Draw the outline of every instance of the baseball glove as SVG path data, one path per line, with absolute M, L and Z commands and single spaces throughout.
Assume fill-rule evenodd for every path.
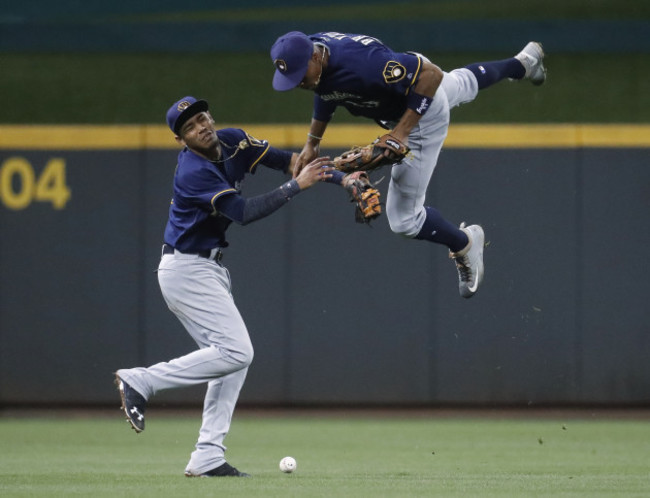
M 357 171 L 371 171 L 386 165 L 391 165 L 401 162 L 410 151 L 409 147 L 389 134 L 385 134 L 370 144 L 362 147 L 355 147 L 334 158 L 333 164 L 336 169 L 346 173 Z
M 358 171 L 347 175 L 345 188 L 349 192 L 352 202 L 356 203 L 355 210 L 355 221 L 359 223 L 364 223 L 368 224 L 380 215 L 382 211 L 379 199 L 380 193 L 370 181 L 366 172 Z

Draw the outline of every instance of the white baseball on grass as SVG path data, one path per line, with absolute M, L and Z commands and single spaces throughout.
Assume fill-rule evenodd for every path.
M 287 473 L 291 473 L 296 470 L 297 466 L 297 462 L 296 461 L 293 457 L 288 456 L 283 458 L 282 458 L 279 464 L 279 467 L 281 471 Z

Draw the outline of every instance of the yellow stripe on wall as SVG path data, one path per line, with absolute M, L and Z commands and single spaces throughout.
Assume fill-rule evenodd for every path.
M 629 124 L 464 124 L 455 125 L 451 124 L 445 146 L 459 148 L 563 148 L 600 147 L 645 148 L 650 147 L 650 124 L 633 125 Z M 175 149 L 179 147 L 169 129 L 163 125 L 0 125 L 0 150 L 88 150 Z M 243 125 L 217 124 L 218 127 L 240 127 L 256 138 L 268 140 L 275 147 L 299 149 L 304 145 L 308 128 L 308 124 Z M 350 125 L 344 124 L 331 124 L 322 143 L 322 148 L 345 148 L 368 143 L 386 131 L 373 124 Z

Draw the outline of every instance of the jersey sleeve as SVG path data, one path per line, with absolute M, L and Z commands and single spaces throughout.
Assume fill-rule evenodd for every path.
M 199 207 L 202 211 L 210 212 L 214 211 L 214 207 L 216 202 L 220 197 L 237 193 L 237 190 L 217 171 L 213 168 L 209 167 L 180 169 L 177 173 L 179 176 L 175 182 L 175 201 L 191 206 Z M 190 158 L 191 162 L 200 161 L 194 158 Z
M 372 81 L 376 84 L 391 92 L 401 95 L 407 95 L 418 80 L 421 71 L 422 63 L 421 59 L 417 55 L 410 53 L 398 53 L 386 50 L 382 59 L 380 59 L 380 65 L 375 67 L 376 74 Z
M 237 130 L 241 135 L 241 139 L 239 146 L 246 158 L 244 162 L 248 173 L 254 174 L 258 165 L 262 164 L 266 167 L 285 172 L 287 171 L 290 163 L 292 153 L 287 151 L 272 147 L 267 140 L 257 139 L 243 130 Z
M 336 109 L 336 103 L 332 102 L 326 102 L 317 94 L 314 95 L 313 115 L 313 119 L 327 123 L 331 120 Z
M 287 173 L 291 160 L 292 152 L 283 150 L 270 146 L 269 146 L 265 155 L 261 159 L 260 163 L 269 168 Z
M 241 142 L 241 144 L 245 146 L 245 152 L 248 158 L 249 165 L 248 166 L 248 173 L 254 174 L 258 165 L 266 162 L 264 161 L 269 152 L 270 148 L 268 141 L 258 139 L 248 134 L 246 131 L 239 130 L 244 134 L 246 143 Z

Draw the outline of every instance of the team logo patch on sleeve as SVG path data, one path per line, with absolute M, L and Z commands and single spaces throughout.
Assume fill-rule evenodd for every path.
M 260 140 L 253 137 L 247 133 L 246 134 L 249 143 L 253 146 L 261 147 L 265 147 L 267 143 L 265 140 Z
M 383 72 L 383 76 L 386 83 L 394 83 L 399 81 L 404 78 L 406 74 L 406 70 L 403 65 L 396 61 L 389 61 L 386 65 Z

